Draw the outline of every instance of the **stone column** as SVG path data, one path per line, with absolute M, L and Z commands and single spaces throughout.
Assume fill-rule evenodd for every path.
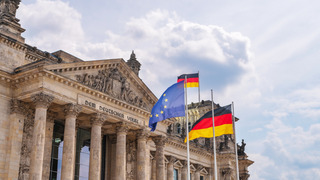
M 91 119 L 91 126 L 92 124 L 91 131 L 90 151 L 89 174 L 89 179 L 92 180 L 100 180 L 101 170 L 101 144 L 102 140 L 101 135 L 101 128 L 103 124 L 107 117 L 106 115 L 99 113 L 95 114 L 94 114 Z
M 7 155 L 7 159 L 5 164 L 7 171 L 8 169 L 7 179 L 18 179 L 19 173 L 19 165 L 21 154 L 21 150 L 23 135 L 23 130 L 24 120 L 26 112 L 27 112 L 25 107 L 26 105 L 21 101 L 12 98 L 11 103 L 10 110 L 11 110 L 9 118 L 10 120 L 9 129 L 8 146 Z
M 194 177 L 195 180 L 200 180 L 200 171 L 202 170 L 203 166 L 199 164 L 196 166 L 196 169 Z
M 152 163 L 151 161 L 152 164 L 151 167 L 152 165 L 151 170 L 151 180 L 156 180 L 156 163 L 157 165 L 156 160 L 155 151 L 152 151 L 150 152 L 153 157 L 152 159 Z
M 80 105 L 71 104 L 67 104 L 64 109 L 66 118 L 65 121 L 63 149 L 62 160 L 61 175 L 61 179 L 66 180 L 73 180 L 74 178 L 75 158 L 75 154 L 76 134 L 76 118 L 82 109 Z
M 156 180 L 164 180 L 165 178 L 165 170 L 164 153 L 164 149 L 166 141 L 166 137 L 162 136 L 156 136 L 158 137 L 154 137 L 153 140 L 155 142 L 156 146 L 156 176 Z
M 31 152 L 31 159 L 29 177 L 30 180 L 41 180 L 42 178 L 43 166 L 43 161 L 45 142 L 46 121 L 47 115 L 47 110 L 49 106 L 53 100 L 53 96 L 50 96 L 45 94 L 41 92 L 41 93 L 35 95 L 31 97 L 35 105 L 36 105 L 35 110 L 34 128 L 33 133 L 33 138 L 32 140 L 33 144 Z
M 46 125 L 45 143 L 45 147 L 43 161 L 43 170 L 42 179 L 49 179 L 50 173 L 51 154 L 52 150 L 52 140 L 54 125 L 54 121 L 58 114 L 58 113 L 50 111 L 48 111 Z
M 147 148 L 147 140 L 149 136 L 149 134 L 147 130 L 145 129 L 141 129 L 143 130 L 139 130 L 137 134 L 137 179 L 141 179 L 142 180 L 146 179 L 147 175 L 147 166 L 146 166 L 148 158 L 146 157 L 150 154 L 146 152 Z
M 176 158 L 172 156 L 171 156 L 167 158 L 169 161 L 168 165 L 167 166 L 167 180 L 173 180 L 174 176 L 174 164 L 176 160 Z
M 188 174 L 188 166 L 187 168 L 188 165 L 187 160 L 183 160 L 185 161 L 182 161 L 183 166 L 181 170 L 181 180 L 187 180 Z
M 116 129 L 117 133 L 117 137 L 116 152 L 116 166 L 115 164 L 116 172 L 116 176 L 115 180 L 126 180 L 126 137 L 129 127 L 125 124 L 122 123 L 118 125 Z

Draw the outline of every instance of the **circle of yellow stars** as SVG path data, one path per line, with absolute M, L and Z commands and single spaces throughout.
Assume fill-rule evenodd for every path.
M 165 102 L 168 102 L 168 100 L 169 99 L 165 98 Z M 159 114 L 155 114 L 156 117 L 159 117 Z M 163 114 L 164 113 L 161 109 L 160 113 Z M 167 107 L 165 104 L 164 106 L 165 110 Z M 163 96 L 166 96 L 166 94 L 163 94 Z M 149 116 L 152 117 L 152 114 Z

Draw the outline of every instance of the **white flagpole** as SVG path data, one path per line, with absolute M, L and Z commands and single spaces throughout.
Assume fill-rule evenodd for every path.
M 188 166 L 187 171 L 187 180 L 190 180 L 190 160 L 189 143 L 189 127 L 188 114 L 188 110 L 187 93 L 187 76 L 185 75 L 184 87 L 185 89 L 185 105 L 186 113 L 185 111 L 186 117 L 186 124 L 187 140 L 187 168 Z
M 198 70 L 198 94 L 199 106 L 200 104 L 200 75 Z
M 233 126 L 234 138 L 235 146 L 236 162 L 236 170 L 237 180 L 239 180 L 239 174 L 238 159 L 238 154 L 237 147 L 236 134 L 235 123 L 234 108 L 234 104 L 232 101 L 232 114 Z
M 213 91 L 211 88 L 211 93 L 212 109 L 212 113 L 213 129 L 213 142 L 214 158 L 214 168 L 215 180 L 218 180 L 217 173 L 217 167 L 216 152 L 216 145 L 215 136 L 214 123 L 215 125 L 214 120 L 214 108 L 213 95 Z

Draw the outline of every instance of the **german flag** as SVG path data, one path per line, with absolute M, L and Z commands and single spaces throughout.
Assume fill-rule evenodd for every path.
M 177 82 L 180 82 L 185 80 L 185 75 L 187 79 L 187 87 L 199 87 L 199 73 L 195 73 L 193 74 L 183 74 L 179 76 Z
M 233 123 L 232 118 L 231 105 L 226 105 L 228 106 L 221 107 L 214 110 L 215 132 L 215 137 L 220 136 L 226 134 L 233 134 Z M 193 124 L 192 128 L 189 132 L 189 140 L 192 140 L 200 137 L 209 138 L 213 137 L 213 130 L 212 111 L 209 111 L 197 121 Z M 186 137 L 185 141 L 186 143 L 187 139 Z

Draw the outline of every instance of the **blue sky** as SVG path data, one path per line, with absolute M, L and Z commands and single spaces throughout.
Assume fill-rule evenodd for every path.
M 224 106 L 234 101 L 236 116 L 241 119 L 237 124 L 237 140 L 246 139 L 246 152 L 255 163 L 249 168 L 251 179 L 258 180 L 309 180 L 320 179 L 320 50 L 320 2 L 313 0 L 302 1 L 298 0 L 268 1 L 246 0 L 239 1 L 197 0 L 187 0 L 183 1 L 171 0 L 154 1 L 140 0 L 81 1 L 77 0 L 31 0 L 21 2 L 17 15 L 26 31 L 23 35 L 27 43 L 49 52 L 62 49 L 85 60 L 117 58 L 129 59 L 131 51 L 135 50 L 136 55 L 141 64 L 140 77 L 158 97 L 168 87 L 175 82 L 178 75 L 200 71 L 201 99 L 210 99 L 210 89 L 214 90 L 214 100 Z M 197 91 L 192 89 L 189 93 L 190 101 L 197 102 Z

